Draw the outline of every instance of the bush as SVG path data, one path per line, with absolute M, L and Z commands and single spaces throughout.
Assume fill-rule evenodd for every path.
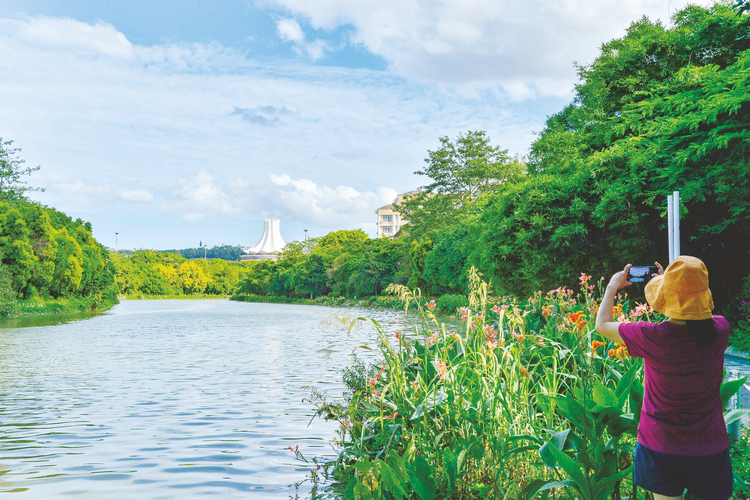
M 469 307 L 469 301 L 467 297 L 457 294 L 447 294 L 439 297 L 436 302 L 436 307 L 441 311 L 450 314 L 454 313 L 460 307 Z
M 10 317 L 17 314 L 18 309 L 16 295 L 13 289 L 12 277 L 7 266 L 0 264 L 0 317 Z

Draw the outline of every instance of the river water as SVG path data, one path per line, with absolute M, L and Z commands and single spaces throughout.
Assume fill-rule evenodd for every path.
M 362 357 L 372 359 L 373 353 L 357 346 L 377 344 L 373 327 L 355 328 L 348 337 L 346 327 L 335 317 L 369 316 L 379 321 L 388 334 L 412 327 L 413 321 L 400 312 L 207 300 L 189 301 L 126 301 L 104 314 L 68 322 L 52 319 L 36 319 L 0 329 L 0 493 L 13 492 L 21 499 L 110 499 L 275 498 L 306 498 L 312 485 L 305 481 L 311 466 L 298 460 L 287 448 L 298 446 L 307 457 L 336 456 L 329 442 L 335 437 L 335 423 L 316 420 L 308 427 L 314 408 L 301 400 L 310 394 L 309 386 L 336 396 L 342 395 L 341 369 L 349 364 L 353 349 Z M 728 369 L 743 374 L 748 372 L 746 360 L 728 360 Z
M 377 319 L 389 333 L 408 327 L 405 315 L 399 312 L 234 302 L 218 300 L 176 301 L 126 301 L 102 315 L 61 324 L 0 329 L 0 492 L 14 492 L 20 498 L 110 499 L 271 498 L 305 498 L 312 487 L 305 479 L 309 468 L 286 448 L 298 446 L 306 456 L 336 456 L 329 442 L 335 437 L 335 424 L 317 420 L 307 427 L 315 408 L 301 400 L 309 395 L 308 385 L 336 396 L 342 394 L 341 369 L 349 364 L 353 349 L 366 343 L 375 348 L 376 333 L 372 327 L 355 328 L 349 337 L 344 326 L 332 317 L 364 315 Z M 358 355 L 373 356 L 369 351 L 359 348 Z

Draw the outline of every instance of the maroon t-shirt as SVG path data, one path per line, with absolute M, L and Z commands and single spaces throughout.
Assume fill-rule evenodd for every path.
M 649 322 L 621 323 L 618 330 L 631 356 L 643 358 L 645 375 L 643 404 L 638 431 L 638 442 L 651 450 L 676 455 L 703 456 L 715 454 L 727 448 L 729 443 L 720 400 L 720 388 L 723 376 L 724 353 L 728 345 L 729 323 L 723 316 L 713 315 L 718 337 L 712 344 L 704 348 L 698 347 L 685 326 L 666 321 L 658 324 Z

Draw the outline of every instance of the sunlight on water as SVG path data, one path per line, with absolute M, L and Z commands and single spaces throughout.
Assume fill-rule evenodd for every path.
M 371 326 L 356 327 L 347 339 L 347 323 L 334 316 L 374 316 L 388 332 L 408 328 L 403 313 L 209 300 L 205 301 L 126 301 L 105 314 L 78 321 L 0 330 L 0 390 L 3 398 L 0 407 L 0 492 L 16 492 L 16 497 L 38 499 L 55 498 L 180 499 L 219 496 L 226 498 L 305 498 L 311 489 L 305 481 L 308 464 L 296 460 L 287 447 L 297 445 L 306 456 L 335 456 L 330 444 L 336 425 L 318 420 L 308 427 L 314 408 L 301 400 L 309 394 L 308 385 L 335 395 L 342 394 L 341 368 L 348 366 L 352 350 L 366 342 L 375 347 L 375 332 Z M 357 355 L 372 356 L 368 351 L 360 349 Z

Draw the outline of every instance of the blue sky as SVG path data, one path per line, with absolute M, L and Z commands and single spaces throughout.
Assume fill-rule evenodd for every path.
M 418 188 L 425 180 L 414 173 L 441 136 L 455 137 L 466 130 L 486 130 L 495 144 L 523 156 L 546 117 L 569 103 L 576 78 L 573 62 L 590 63 L 601 43 L 623 35 L 628 24 L 644 15 L 667 22 L 670 14 L 687 2 L 660 0 L 477 1 L 364 0 L 66 1 L 6 0 L 0 4 L 0 137 L 12 141 L 28 164 L 43 166 L 29 181 L 47 189 L 34 198 L 93 224 L 95 238 L 112 247 L 117 231 L 119 248 L 185 248 L 204 243 L 254 245 L 261 235 L 264 218 L 280 218 L 282 235 L 288 241 L 337 229 L 361 228 L 375 234 L 375 210 L 401 192 Z

